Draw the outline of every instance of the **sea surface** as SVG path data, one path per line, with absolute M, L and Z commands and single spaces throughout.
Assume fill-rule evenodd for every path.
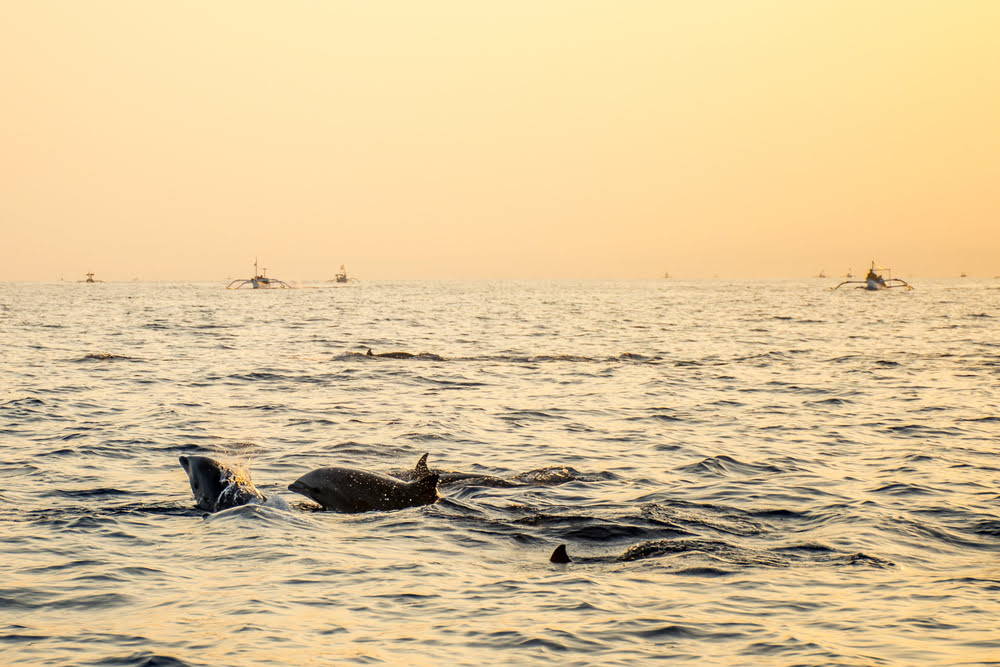
M 403 664 L 1000 665 L 1000 280 L 911 280 L 914 291 L 830 290 L 835 281 L 670 281 L 635 282 L 367 282 L 286 290 L 226 290 L 223 283 L 5 283 L 0 292 L 0 665 L 270 665 Z M 397 511 L 342 514 L 320 510 L 286 486 L 311 469 L 336 465 L 381 472 L 406 471 L 427 451 L 430 467 L 485 475 L 441 486 L 437 503 Z M 291 508 L 250 505 L 210 514 L 196 508 L 180 455 L 203 455 L 246 468 L 263 494 L 285 500 Z M 418 354 L 408 359 L 366 357 L 367 349 Z M 573 562 L 551 563 L 550 553 L 564 543 Z

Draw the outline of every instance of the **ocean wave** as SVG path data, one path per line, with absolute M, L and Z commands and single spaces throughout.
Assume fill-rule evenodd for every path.
M 415 353 L 405 352 L 368 355 L 360 352 L 342 352 L 332 358 L 341 361 L 367 361 L 372 359 L 394 361 L 429 361 L 459 363 L 477 362 L 482 363 L 537 364 L 574 363 L 578 364 L 595 363 L 623 363 L 656 365 L 663 360 L 662 356 L 629 352 L 625 352 L 611 356 L 591 356 L 572 353 L 518 353 L 460 356 L 443 356 L 435 353 L 423 352 Z M 707 363 L 718 362 L 714 359 L 708 359 Z M 699 361 L 692 364 L 699 364 L 705 362 Z
M 700 461 L 677 468 L 679 472 L 725 476 L 745 476 L 765 474 L 780 474 L 788 471 L 780 467 L 765 463 L 746 463 L 727 455 L 716 455 L 704 459 Z
M 31 396 L 26 396 L 21 398 L 11 399 L 0 404 L 0 409 L 5 409 L 12 410 L 19 409 L 31 412 L 35 411 L 31 408 L 46 406 L 48 404 L 42 399 Z
M 851 400 L 842 398 L 827 398 L 825 399 L 820 399 L 807 401 L 807 404 L 812 405 L 849 405 L 853 403 Z
M 114 497 L 126 495 L 132 495 L 131 491 L 124 490 L 111 487 L 100 487 L 96 488 L 72 489 L 55 489 L 54 493 L 63 497 L 74 499 L 86 499 L 95 498 Z
M 518 473 L 509 479 L 526 485 L 543 486 L 553 486 L 565 484 L 576 481 L 593 482 L 614 479 L 614 475 L 610 473 L 582 473 L 569 466 L 549 466 L 522 473 Z
M 69 664 L 268 664 L 310 657 L 281 647 L 321 646 L 336 660 L 355 662 L 638 664 L 669 658 L 679 664 L 754 662 L 910 665 L 914 660 L 988 662 L 997 651 L 987 616 L 1000 584 L 985 568 L 1000 551 L 995 443 L 1000 416 L 991 408 L 1000 360 L 990 324 L 998 292 L 930 285 L 910 298 L 830 299 L 813 284 L 745 284 L 734 281 L 566 284 L 372 283 L 337 292 L 308 290 L 237 300 L 219 286 L 105 285 L 102 296 L 66 295 L 65 285 L 0 287 L 13 313 L 0 332 L 5 352 L 0 393 L 2 566 L 0 604 L 20 619 L 7 626 L 6 662 Z M 283 511 L 248 507 L 208 516 L 197 508 L 177 456 L 197 454 L 259 466 L 262 494 L 280 497 L 300 474 L 325 465 L 408 472 L 426 445 L 455 471 L 435 504 L 404 511 L 342 516 L 303 502 Z M 411 350 L 417 357 L 369 359 L 351 340 Z M 892 598 L 916 600 L 943 620 L 940 633 L 924 612 L 882 604 Z M 858 608 L 886 611 L 876 647 Z M 165 618 L 152 639 L 124 631 L 149 615 Z M 547 562 L 556 544 L 566 544 L 577 566 Z M 816 618 L 837 632 L 817 634 Z M 111 294 L 136 297 L 125 308 Z M 92 347 L 111 356 L 83 357 Z
M 108 656 L 86 664 L 95 667 L 202 667 L 210 663 L 196 662 L 189 662 L 167 655 L 146 651 L 135 651 L 125 654 Z M 112 645 L 121 641 L 110 637 L 106 644 Z M 131 640 L 124 643 L 133 643 Z
M 901 495 L 905 496 L 914 495 L 933 495 L 937 493 L 934 489 L 927 487 L 914 484 L 896 482 L 885 485 L 880 487 L 871 489 L 870 493 L 881 493 L 893 495 Z
M 943 436 L 950 437 L 960 437 L 963 433 L 962 429 L 952 428 L 943 428 L 931 426 L 924 424 L 913 424 L 909 424 L 886 426 L 884 430 L 897 435 L 912 437 Z

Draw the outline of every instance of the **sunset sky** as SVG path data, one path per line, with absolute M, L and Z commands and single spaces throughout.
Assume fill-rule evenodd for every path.
M 792 277 L 862 271 L 873 258 L 903 276 L 996 276 L 1000 265 L 1000 1 L 608 1 L 216 1 L 4 0 L 0 13 L 0 280 L 76 280 L 89 270 L 108 280 L 215 280 L 249 276 L 256 256 L 272 275 L 287 280 L 329 279 L 342 263 L 359 279 L 655 278 L 667 271 L 678 277 Z

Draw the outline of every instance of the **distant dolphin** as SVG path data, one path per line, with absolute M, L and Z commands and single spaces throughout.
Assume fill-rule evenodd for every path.
M 444 359 L 438 355 L 427 353 L 415 354 L 401 351 L 381 353 L 376 354 L 369 348 L 365 356 L 385 358 L 402 359 L 420 358 L 421 359 L 437 361 L 443 361 Z
M 754 554 L 748 551 L 739 549 L 722 541 L 695 539 L 661 539 L 641 542 L 628 548 L 625 552 L 617 556 L 603 556 L 581 557 L 576 559 L 569 557 L 566 544 L 560 544 L 552 553 L 549 560 L 553 563 L 565 564 L 576 561 L 589 563 L 604 562 L 625 562 L 677 553 L 682 553 L 694 551 L 723 555 L 738 556 L 747 563 Z M 768 559 L 767 564 L 773 564 L 773 559 Z
M 470 481 L 476 485 L 502 488 L 518 486 L 519 484 L 499 477 L 483 473 L 466 473 L 455 471 L 448 471 L 441 469 L 432 469 L 428 467 L 427 462 L 428 453 L 424 453 L 420 458 L 412 470 L 398 471 L 390 473 L 394 477 L 406 481 L 416 480 L 431 474 L 437 475 L 439 479 L 438 486 L 446 486 L 465 481 Z
M 386 475 L 361 470 L 339 467 L 328 467 L 311 471 L 288 486 L 289 490 L 314 500 L 326 509 L 348 513 L 393 510 L 434 503 L 438 498 L 437 490 L 438 476 L 432 473 L 409 483 Z
M 267 499 L 254 487 L 248 472 L 204 456 L 179 456 L 179 462 L 188 475 L 197 508 L 213 512 L 246 504 L 263 504 Z
M 763 549 L 744 548 L 718 540 L 695 539 L 663 539 L 641 542 L 634 545 L 618 556 L 598 556 L 571 558 L 564 543 L 557 546 L 550 556 L 550 562 L 560 564 L 575 562 L 588 563 L 626 562 L 675 554 L 686 554 L 697 553 L 710 556 L 715 562 L 707 566 L 687 567 L 685 573 L 715 576 L 731 574 L 733 570 L 720 565 L 728 562 L 732 569 L 751 566 L 778 567 L 793 563 L 792 556 L 786 552 Z M 896 567 L 892 561 L 862 553 L 839 555 L 832 549 L 821 548 L 817 553 L 815 561 L 838 565 L 863 566 L 882 568 Z

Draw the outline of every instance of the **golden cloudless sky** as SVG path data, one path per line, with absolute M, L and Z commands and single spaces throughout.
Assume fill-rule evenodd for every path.
M 108 280 L 248 277 L 255 255 L 273 276 L 290 280 L 329 279 L 342 263 L 358 278 L 655 278 L 667 270 L 677 277 L 801 277 L 863 270 L 872 258 L 908 276 L 1000 275 L 1000 1 L 741 0 L 671 1 L 261 1 L 3 0 L 0 11 L 0 280 L 79 279 L 89 270 Z

